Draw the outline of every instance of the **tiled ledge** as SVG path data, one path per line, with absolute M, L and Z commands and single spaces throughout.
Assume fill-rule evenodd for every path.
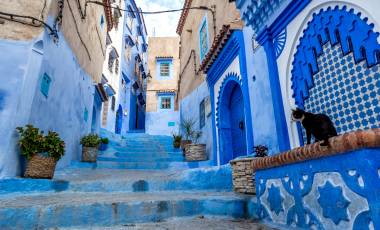
M 352 151 L 364 148 L 369 148 L 380 147 L 380 127 L 375 129 L 366 130 L 364 131 L 360 130 L 344 134 L 336 137 L 330 138 L 328 147 L 323 147 L 318 143 L 307 145 L 293 149 L 289 151 L 278 154 L 273 156 L 261 158 L 256 158 L 251 161 L 252 169 L 257 170 L 271 168 L 294 163 L 340 154 L 343 154 Z

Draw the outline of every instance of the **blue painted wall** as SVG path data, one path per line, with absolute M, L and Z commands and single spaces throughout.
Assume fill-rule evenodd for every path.
M 200 104 L 203 99 L 210 96 L 209 88 L 206 81 L 205 81 L 189 95 L 182 99 L 180 106 L 180 120 L 191 118 L 196 121 L 195 128 L 198 131 L 200 127 L 199 120 L 200 122 L 199 114 Z M 199 141 L 201 143 L 206 144 L 206 151 L 208 156 L 210 160 L 214 160 L 212 152 L 213 150 L 212 117 L 211 115 L 207 117 L 207 113 L 206 115 L 205 126 L 201 129 L 202 133 L 202 136 Z
M 257 49 L 253 50 L 252 37 L 254 34 L 253 30 L 249 27 L 244 27 L 243 32 L 245 44 L 247 69 L 248 82 L 249 94 L 251 106 L 252 123 L 254 140 L 255 145 L 267 145 L 271 154 L 277 153 L 279 151 L 278 140 L 275 124 L 275 118 L 270 87 L 268 65 L 266 55 L 264 48 L 259 46 Z
M 69 165 L 71 161 L 79 159 L 81 148 L 79 144 L 80 137 L 91 130 L 94 95 L 95 91 L 92 79 L 81 68 L 62 34 L 58 44 L 54 44 L 47 35 L 41 34 L 37 40 L 22 42 L 0 40 L 0 53 L 8 53 L 7 57 L 3 54 L 0 58 L 0 79 L 7 84 L 1 84 L 0 88 L 2 105 L 0 112 L 1 119 L 0 124 L 0 177 L 11 177 L 20 174 L 20 162 L 17 145 L 18 135 L 14 130 L 16 126 L 21 126 L 30 123 L 46 132 L 50 130 L 57 131 L 66 143 L 66 154 L 58 163 L 58 168 Z M 43 95 L 40 90 L 41 79 L 44 73 L 48 74 L 52 81 L 50 85 L 48 96 Z
M 380 148 L 358 150 L 336 155 L 263 170 L 256 170 L 256 188 L 259 206 L 258 215 L 261 219 L 286 226 L 295 226 L 304 229 L 380 229 L 379 209 L 380 205 L 380 183 L 379 172 L 380 164 L 379 159 Z

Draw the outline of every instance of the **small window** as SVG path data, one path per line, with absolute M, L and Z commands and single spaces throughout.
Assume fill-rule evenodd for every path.
M 118 74 L 119 72 L 119 59 L 116 59 L 115 62 L 115 73 Z
M 116 101 L 115 103 L 115 98 L 116 97 L 112 96 L 111 103 L 111 107 L 112 111 L 115 111 L 115 107 Z
M 115 59 L 112 55 L 112 53 L 109 54 L 108 64 L 108 68 L 111 73 L 113 73 L 113 67 Z
M 161 100 L 161 107 L 159 108 L 164 109 L 171 109 L 171 97 L 162 97 Z
M 105 16 L 101 15 L 100 20 L 100 27 L 102 31 L 104 30 L 104 26 L 105 22 L 104 17 Z
M 199 112 L 200 120 L 200 128 L 203 128 L 205 125 L 205 100 L 202 100 L 200 104 Z
M 161 64 L 160 62 L 160 76 L 163 77 L 169 77 L 170 75 L 170 63 L 166 62 L 162 62 Z
M 42 78 L 41 81 L 40 90 L 43 95 L 47 98 L 49 93 L 49 90 L 51 82 L 51 78 L 45 73 Z
M 201 61 L 203 60 L 208 51 L 208 29 L 206 17 L 205 17 L 201 25 L 199 32 L 200 50 L 200 57 Z

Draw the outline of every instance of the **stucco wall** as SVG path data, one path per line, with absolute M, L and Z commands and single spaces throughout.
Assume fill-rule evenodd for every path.
M 192 118 L 195 122 L 194 129 L 202 131 L 202 135 L 198 143 L 206 144 L 206 153 L 209 157 L 210 162 L 216 162 L 212 153 L 213 147 L 212 122 L 212 117 L 211 115 L 207 117 L 207 113 L 206 115 L 205 126 L 202 128 L 200 128 L 200 118 L 199 116 L 200 112 L 199 110 L 201 101 L 210 95 L 209 88 L 206 81 L 204 82 L 196 88 L 192 93 L 187 96 L 181 101 L 180 108 L 180 112 L 181 120 Z
M 2 82 L 8 83 L 0 85 L 1 100 L 0 117 L 2 117 L 0 124 L 0 177 L 11 177 L 20 174 L 20 160 L 17 145 L 18 135 L 15 131 L 16 127 L 30 123 L 46 132 L 50 130 L 57 131 L 66 143 L 65 156 L 59 162 L 58 167 L 67 166 L 72 160 L 79 159 L 80 149 L 79 141 L 81 136 L 90 131 L 94 96 L 93 80 L 79 65 L 67 42 L 62 38 L 58 44 L 54 44 L 48 35 L 42 33 L 39 38 L 29 42 L 0 40 L 0 52 L 9 54 L 1 57 L 0 76 Z M 52 81 L 47 98 L 40 91 L 41 80 L 44 73 L 48 74 Z M 87 121 L 85 121 L 85 109 L 87 109 Z
M 269 154 L 273 154 L 279 152 L 275 123 L 275 119 L 269 78 L 269 74 L 266 54 L 264 48 L 260 46 L 254 50 L 252 43 L 252 37 L 254 34 L 253 30 L 249 27 L 244 27 L 243 32 L 245 45 L 247 69 L 248 83 L 251 108 L 252 121 L 254 141 L 254 145 L 266 145 L 269 149 Z
M 41 19 L 42 21 L 46 20 L 49 9 L 50 8 L 51 0 L 36 0 L 32 1 L 28 0 L 3 0 L 0 5 L 0 11 L 7 13 L 14 14 L 31 16 L 37 18 Z M 4 19 L 4 24 L 0 24 L 0 38 L 4 39 L 15 40 L 30 40 L 36 37 L 43 31 L 43 27 L 34 27 L 26 25 L 21 24 L 16 22 L 6 21 Z
M 180 100 L 187 96 L 205 81 L 205 76 L 202 72 L 198 72 L 200 65 L 200 57 L 199 30 L 202 22 L 205 16 L 207 17 L 208 31 L 208 38 L 209 48 L 210 48 L 215 37 L 213 19 L 210 11 L 196 10 L 190 10 L 184 25 L 181 36 L 181 47 L 180 51 L 181 65 L 181 80 L 179 96 Z M 216 4 L 216 33 L 218 33 L 224 24 L 239 24 L 240 15 L 233 2 L 231 3 L 227 0 L 193 0 L 191 5 L 192 7 L 199 6 L 206 6 L 209 8 Z M 195 64 L 194 61 L 194 57 L 190 56 L 192 50 L 195 50 Z M 190 62 L 185 69 L 185 66 L 188 61 L 190 57 Z
M 80 13 L 78 7 L 78 2 L 74 0 L 65 0 L 64 2 L 61 40 L 64 37 L 73 51 L 78 62 L 84 69 L 95 81 L 99 81 L 101 77 L 102 67 L 104 56 L 105 41 L 106 29 L 100 29 L 100 17 L 104 12 L 104 8 L 100 6 L 89 4 L 87 8 L 87 15 L 85 19 L 81 19 Z M 57 1 L 43 0 L 37 0 L 33 1 L 27 0 L 5 0 L 0 6 L 0 11 L 8 13 L 30 16 L 34 17 L 46 22 L 52 27 L 58 11 L 58 5 Z M 41 27 L 33 27 L 14 22 L 7 21 L 0 25 L 0 38 L 12 40 L 30 40 L 39 36 L 44 29 Z M 83 13 L 85 0 L 79 0 Z M 48 21 L 48 15 L 51 20 Z
M 299 139 L 296 124 L 290 122 L 291 108 L 295 107 L 294 97 L 292 97 L 293 91 L 291 88 L 291 74 L 293 58 L 297 46 L 299 42 L 299 38 L 302 36 L 302 32 L 307 26 L 307 22 L 312 19 L 312 14 L 319 11 L 321 9 L 327 9 L 329 6 L 333 8 L 338 5 L 341 9 L 345 4 L 348 9 L 353 8 L 355 13 L 362 12 L 362 18 L 368 17 L 368 23 L 373 23 L 375 32 L 380 32 L 380 16 L 377 11 L 380 6 L 380 2 L 375 0 L 360 1 L 350 0 L 339 0 L 326 2 L 322 0 L 312 0 L 309 5 L 294 18 L 287 27 L 287 38 L 284 49 L 282 53 L 277 60 L 279 73 L 279 77 L 281 86 L 284 105 L 284 109 L 288 126 L 291 147 L 299 146 Z
M 147 101 L 146 112 L 153 112 L 157 111 L 158 106 L 158 102 L 156 92 L 162 90 L 177 91 L 177 86 L 179 71 L 180 64 L 179 57 L 179 37 L 149 37 L 148 60 L 148 66 L 149 72 L 152 78 L 148 79 L 147 88 Z M 157 57 L 173 57 L 172 62 L 172 75 L 171 79 L 165 80 L 159 79 L 156 66 L 157 66 Z

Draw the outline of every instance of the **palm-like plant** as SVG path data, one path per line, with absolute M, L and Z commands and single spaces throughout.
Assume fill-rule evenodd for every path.
M 180 126 L 184 132 L 185 138 L 185 140 L 191 140 L 193 136 L 194 132 L 193 128 L 195 124 L 195 121 L 191 118 L 186 118 L 188 119 L 183 119 Z

